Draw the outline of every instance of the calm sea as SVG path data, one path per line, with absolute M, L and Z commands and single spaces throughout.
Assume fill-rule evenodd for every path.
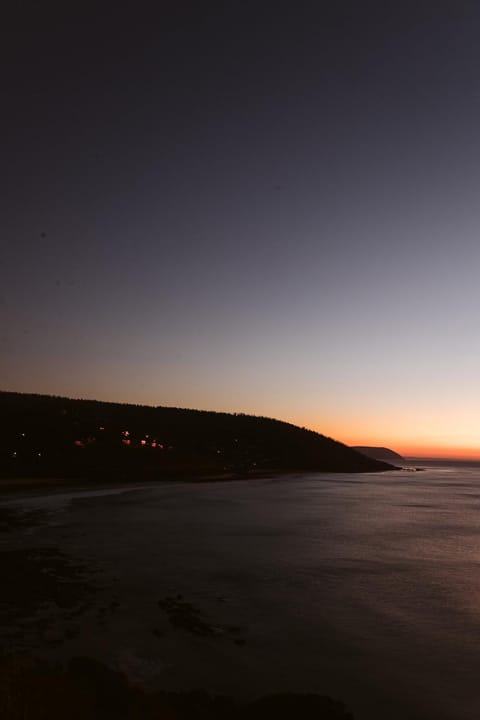
M 48 523 L 26 532 L 23 542 L 59 547 L 73 558 L 85 561 L 100 589 L 98 603 L 115 599 L 119 610 L 98 630 L 93 609 L 80 618 L 81 635 L 64 641 L 58 654 L 91 653 L 165 688 L 206 687 L 213 691 L 248 696 L 281 690 L 312 691 L 333 695 L 344 701 L 359 720 L 382 718 L 476 720 L 480 717 L 480 465 L 431 464 L 422 472 L 397 471 L 375 475 L 309 475 L 223 483 L 175 484 L 100 493 L 90 491 L 22 499 L 22 506 L 42 507 L 48 511 Z M 173 629 L 157 601 L 179 594 L 219 631 L 211 638 Z

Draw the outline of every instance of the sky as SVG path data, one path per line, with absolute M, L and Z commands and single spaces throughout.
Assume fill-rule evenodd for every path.
M 480 5 L 476 2 L 257 2 L 235 1 L 132 4 L 18 3 L 7 12 L 1 27 L 3 108 L 0 120 L 3 143 L 0 255 L 0 387 L 5 390 L 266 415 L 305 426 L 350 444 L 385 445 L 407 455 L 480 455 L 480 335 L 478 331 L 480 247 Z

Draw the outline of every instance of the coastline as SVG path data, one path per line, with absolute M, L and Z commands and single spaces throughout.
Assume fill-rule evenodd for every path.
M 141 479 L 111 478 L 107 477 L 103 479 L 93 478 L 60 478 L 44 477 L 0 478 L 0 496 L 20 493 L 24 491 L 37 490 L 50 493 L 66 490 L 70 491 L 130 487 L 138 486 L 145 487 L 153 487 L 170 483 L 190 483 L 194 484 L 205 482 L 229 482 L 238 480 L 259 479 L 285 474 L 296 474 L 288 472 L 265 471 L 265 472 L 237 474 L 239 473 L 198 474 L 184 473 L 156 479 Z

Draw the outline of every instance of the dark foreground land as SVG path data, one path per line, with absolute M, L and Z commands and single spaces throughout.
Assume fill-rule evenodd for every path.
M 239 703 L 229 696 L 213 695 L 201 690 L 186 692 L 146 692 L 128 682 L 126 676 L 109 668 L 104 664 L 87 657 L 72 658 L 65 666 L 23 658 L 7 656 L 0 660 L 0 717 L 5 720 L 63 720 L 67 718 L 74 720 L 226 720 L 264 720 L 268 718 L 310 720 L 354 720 L 342 703 L 321 695 L 282 693 L 264 696 L 248 703 Z

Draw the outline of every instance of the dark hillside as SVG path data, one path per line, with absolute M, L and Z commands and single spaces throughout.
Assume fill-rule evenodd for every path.
M 367 472 L 387 470 L 391 465 L 368 458 L 338 442 L 319 434 L 278 420 L 241 414 L 232 414 L 164 407 L 154 407 L 69 399 L 60 397 L 0 392 L 0 475 L 9 476 L 152 478 L 290 471 Z
M 353 446 L 353 449 L 371 458 L 388 462 L 394 462 L 405 459 L 401 455 L 390 449 L 385 447 L 363 446 Z

